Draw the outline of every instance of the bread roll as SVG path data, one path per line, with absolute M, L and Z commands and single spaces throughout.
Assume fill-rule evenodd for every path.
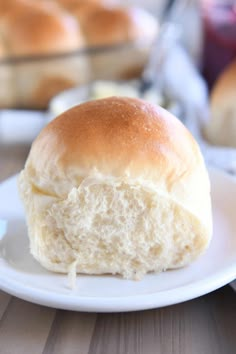
M 207 247 L 211 238 L 212 226 L 209 178 L 198 145 L 182 123 L 164 109 L 138 99 L 112 97 L 82 104 L 71 109 L 61 115 L 44 128 L 33 144 L 24 169 L 19 176 L 19 191 L 25 207 L 29 233 L 31 254 L 46 268 L 53 271 L 68 273 L 73 266 L 78 273 L 94 274 L 119 274 L 128 279 L 139 279 L 148 272 L 158 272 L 168 269 L 185 266 L 197 258 Z
M 1 38 L 1 35 L 0 37 L 0 90 L 0 107 L 2 108 L 6 108 L 10 107 L 14 104 L 15 100 L 15 96 L 14 77 L 14 72 L 11 64 L 7 63 L 7 59 L 8 55 L 7 53 L 7 49 L 4 42 Z M 0 5 L 1 7 L 1 2 Z
M 71 14 L 75 16 L 75 17 L 79 22 L 83 29 L 84 26 L 90 25 L 93 26 L 92 22 L 91 21 L 87 19 L 91 16 L 95 16 L 95 17 L 99 16 L 99 14 L 101 10 L 105 10 L 106 11 L 108 7 L 104 1 L 93 1 L 89 0 L 91 1 L 80 1 L 76 4 L 74 4 L 73 8 L 70 9 Z M 88 22 L 88 20 L 89 21 L 89 25 Z
M 5 41 L 7 45 L 10 56 L 16 56 L 39 55 L 56 53 L 74 50 L 84 46 L 84 41 L 77 22 L 73 17 L 60 10 L 56 12 L 37 8 L 27 8 L 22 7 L 19 11 L 11 11 L 1 22 L 1 30 Z
M 71 16 L 57 7 L 25 7 L 25 11 L 21 10 L 24 8 L 23 3 L 16 9 L 9 12 L 0 22 L 0 26 L 2 34 L 7 45 L 9 56 L 14 57 L 26 57 L 31 58 L 35 57 L 55 54 L 57 57 L 48 57 L 34 60 L 18 61 L 14 66 L 16 88 L 18 95 L 18 101 L 15 105 L 38 108 L 45 108 L 50 98 L 60 91 L 88 81 L 89 69 L 87 59 L 81 56 L 61 57 L 56 55 L 60 53 L 70 53 L 84 47 L 84 40 L 80 30 L 78 22 Z
M 8 107 L 45 109 L 51 98 L 59 92 L 68 88 L 86 83 L 93 79 L 125 79 L 139 76 L 148 57 L 152 43 L 158 32 L 158 25 L 156 19 L 144 10 L 136 8 L 122 8 L 118 6 L 112 5 L 113 1 L 99 0 L 0 0 L 0 40 L 2 39 L 6 48 L 6 56 L 17 59 L 14 64 L 10 63 L 9 67 L 13 76 L 13 87 L 8 91 L 8 95 L 0 101 L 0 107 Z M 102 46 L 113 46 L 105 51 Z M 75 52 L 87 47 L 88 51 Z M 93 47 L 99 47 L 96 51 L 88 49 Z M 6 85 L 12 85 L 12 79 Z M 67 56 L 61 57 L 64 52 Z
M 143 39 L 147 41 L 153 41 L 157 33 L 157 22 L 154 17 L 141 8 L 136 8 L 132 7 L 128 8 L 116 7 L 107 7 L 106 9 L 102 7 L 101 9 L 98 9 L 85 19 L 88 20 L 83 23 L 83 28 L 84 34 L 87 40 L 88 46 L 106 45 L 122 43 L 133 41 L 139 39 Z
M 214 86 L 213 89 L 210 100 L 210 118 L 207 124 L 204 129 L 204 134 L 206 138 L 211 144 L 215 145 L 219 145 L 231 147 L 236 147 L 236 60 L 227 67 L 219 77 Z
M 49 10 L 54 11 L 58 11 L 60 8 L 58 4 L 49 0 L 39 0 L 41 1 L 33 0 L 0 0 L 0 21 L 9 17 L 15 16 L 18 15 L 25 15 L 29 12 L 30 14 L 34 10 L 42 10 L 47 11 Z M 1 31 L 1 21 L 0 23 L 0 33 Z
M 109 51 L 99 51 L 91 56 L 92 62 L 94 79 L 125 79 L 139 76 L 147 60 L 152 44 L 158 33 L 158 24 L 156 19 L 150 14 L 144 10 L 138 8 L 104 7 L 89 13 L 81 23 L 82 29 L 86 39 L 88 47 L 94 47 L 115 45 L 117 47 Z

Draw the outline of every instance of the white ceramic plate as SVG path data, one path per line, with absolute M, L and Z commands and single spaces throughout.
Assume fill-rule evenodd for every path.
M 161 307 L 189 300 L 212 291 L 228 283 L 236 278 L 236 180 L 222 173 L 212 170 L 210 174 L 212 183 L 212 192 L 214 227 L 213 239 L 207 252 L 194 263 L 188 267 L 159 274 L 150 274 L 140 281 L 129 281 L 113 276 L 77 276 L 77 290 L 69 290 L 67 276 L 49 272 L 42 268 L 30 255 L 23 210 L 17 194 L 16 177 L 12 177 L 0 185 L 0 289 L 20 298 L 36 303 L 57 308 L 84 311 L 109 312 L 129 311 Z

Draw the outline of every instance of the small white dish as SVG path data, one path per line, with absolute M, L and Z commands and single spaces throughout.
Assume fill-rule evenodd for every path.
M 49 103 L 48 118 L 49 122 L 67 110 L 86 101 L 104 98 L 112 96 L 121 96 L 137 98 L 141 98 L 152 103 L 162 106 L 178 117 L 183 121 L 183 107 L 175 98 L 167 97 L 155 88 L 151 88 L 142 94 L 139 91 L 139 80 L 97 80 L 85 85 L 66 90 L 58 94 L 51 99 Z
M 32 257 L 29 252 L 29 246 L 23 209 L 18 197 L 16 182 L 16 175 L 0 185 L 0 288 L 5 291 L 15 296 L 35 303 L 52 307 L 79 311 L 110 312 L 130 311 L 154 308 L 175 304 L 198 297 L 214 290 L 228 283 L 236 278 L 236 180 L 217 170 L 211 170 L 210 174 L 212 185 L 212 193 L 214 228 L 214 235 L 210 246 L 206 253 L 188 267 L 157 274 L 149 274 L 140 281 L 130 281 L 114 276 L 92 276 L 78 275 L 76 290 L 69 289 L 66 275 L 52 273 L 42 268 Z

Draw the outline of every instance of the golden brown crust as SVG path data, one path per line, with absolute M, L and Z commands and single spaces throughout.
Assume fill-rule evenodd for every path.
M 75 16 L 75 17 L 79 22 L 82 28 L 83 28 L 84 25 L 88 24 L 88 18 L 100 13 L 102 9 L 103 10 L 107 11 L 107 8 L 105 4 L 101 2 L 90 1 L 86 2 L 87 1 L 81 1 L 74 5 L 74 7 L 70 10 L 71 14 Z M 91 22 L 89 22 L 90 24 L 91 26 Z
M 211 94 L 210 103 L 210 116 L 209 120 L 203 129 L 203 133 L 205 137 L 211 144 L 216 145 L 227 146 L 232 147 L 236 147 L 236 78 L 236 59 L 224 70 L 217 80 L 214 86 Z
M 155 20 L 147 13 L 141 9 L 133 8 L 128 9 L 116 7 L 117 8 L 102 8 L 90 13 L 82 24 L 83 31 L 89 45 L 104 45 L 120 43 L 132 41 L 137 39 L 149 37 L 154 38 L 157 32 L 157 25 Z
M 105 0 L 56 0 L 56 1 L 59 5 L 63 7 L 69 11 L 73 11 L 76 8 L 81 5 L 82 6 L 88 4 L 98 4 L 105 3 Z
M 58 5 L 55 2 L 48 0 L 33 1 L 29 0 L 0 0 L 0 19 L 15 14 L 25 13 L 29 11 L 36 10 L 53 11 L 57 11 L 60 9 Z
M 10 55 L 28 55 L 52 53 L 77 49 L 84 45 L 84 42 L 77 21 L 71 16 L 56 8 L 35 6 L 21 5 L 14 9 L 1 19 L 1 29 L 4 40 L 7 44 Z
M 9 1 L 4 0 L 0 0 L 0 18 L 1 18 L 8 14 L 8 12 L 12 10 L 16 5 L 17 7 L 17 0 L 7 0 Z
M 202 161 L 198 147 L 191 135 L 183 125 L 178 120 L 165 110 L 141 100 L 128 98 L 113 97 L 104 99 L 88 102 L 75 107 L 64 113 L 45 127 L 32 146 L 27 165 L 33 175 L 40 175 L 42 179 L 50 179 L 50 175 L 70 176 L 75 170 L 75 178 L 98 171 L 107 176 L 139 178 L 143 177 L 149 180 L 157 180 L 161 176 L 168 180 L 169 185 L 178 178 L 183 178 L 184 174 L 190 172 Z
M 8 52 L 8 56 L 31 55 L 54 53 L 76 49 L 84 46 L 84 35 L 86 38 L 87 46 L 115 44 L 132 41 L 140 38 L 147 39 L 148 43 L 153 40 L 157 32 L 157 24 L 155 19 L 144 10 L 136 8 L 131 8 L 111 7 L 103 0 L 82 0 L 58 1 L 42 0 L 38 1 L 24 0 L 10 0 L 8 1 L 0 0 L 0 35 L 6 44 Z M 81 34 L 80 25 L 82 26 L 83 34 Z M 68 7 L 71 14 L 66 11 Z
M 216 82 L 213 88 L 211 95 L 211 106 L 214 108 L 215 105 L 219 107 L 221 103 L 231 98 L 229 96 L 236 91 L 236 60 L 235 60 L 228 66 L 226 68 L 219 77 Z

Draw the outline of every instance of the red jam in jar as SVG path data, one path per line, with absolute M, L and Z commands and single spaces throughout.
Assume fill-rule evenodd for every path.
M 203 58 L 203 74 L 206 79 L 209 86 L 211 88 L 217 77 L 222 71 L 236 56 L 236 1 L 202 1 L 202 5 L 204 37 Z

